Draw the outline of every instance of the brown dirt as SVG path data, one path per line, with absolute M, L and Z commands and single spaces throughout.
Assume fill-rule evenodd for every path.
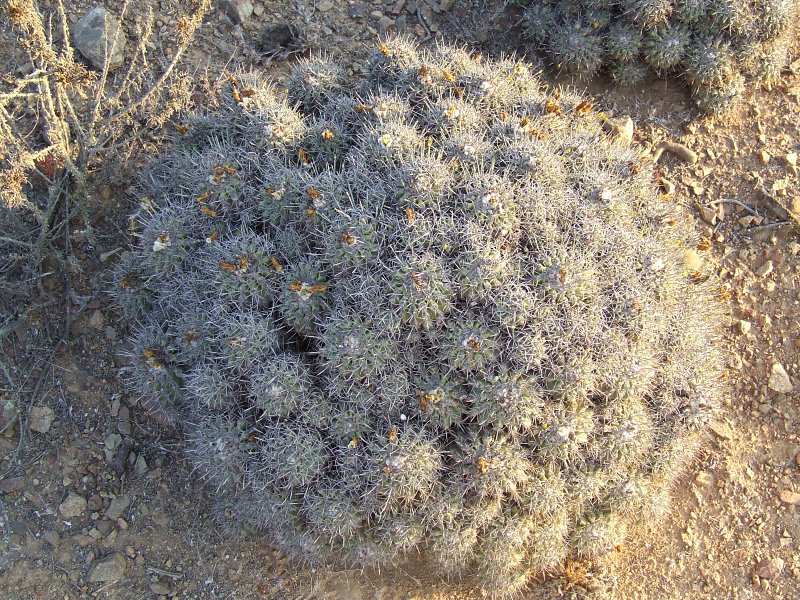
M 100 234 L 97 245 L 78 244 L 74 296 L 69 300 L 75 318 L 69 339 L 54 349 L 55 314 L 40 314 L 21 327 L 3 354 L 29 407 L 24 420 L 30 428 L 21 439 L 19 427 L 0 437 L 0 588 L 6 598 L 142 598 L 153 597 L 365 600 L 416 599 L 457 600 L 480 597 L 465 584 L 439 581 L 419 562 L 391 572 L 327 571 L 296 564 L 255 537 L 241 538 L 220 531 L 211 513 L 209 495 L 182 457 L 179 435 L 146 412 L 119 381 L 128 331 L 104 293 L 113 261 L 100 262 L 100 254 L 124 245 L 125 219 L 135 201 L 123 189 L 109 186 L 97 175 L 92 210 Z M 683 90 L 671 83 L 652 81 L 635 90 L 610 90 L 592 83 L 598 104 L 615 116 L 631 115 L 636 127 L 635 142 L 651 153 L 664 139 L 685 144 L 700 156 L 694 166 L 666 153 L 659 161 L 662 176 L 676 186 L 670 201 L 689 207 L 710 246 L 701 252 L 703 274 L 720 280 L 729 292 L 732 315 L 724 342 L 730 352 L 724 422 L 714 427 L 706 448 L 674 493 L 673 510 L 665 521 L 633 534 L 613 555 L 589 567 L 588 575 L 603 578 L 615 599 L 800 598 L 800 498 L 800 478 L 800 247 L 797 227 L 779 206 L 800 209 L 798 178 L 785 156 L 800 149 L 800 63 L 769 90 L 756 89 L 733 111 L 720 118 L 699 118 Z M 224 69 L 267 69 L 278 77 L 288 63 L 259 56 L 255 42 L 262 26 L 290 21 L 303 32 L 312 48 L 347 57 L 376 38 L 377 9 L 391 15 L 392 2 L 300 2 L 253 0 L 259 10 L 238 30 L 218 9 L 209 15 L 187 62 L 199 73 L 214 78 Z M 447 38 L 458 38 L 493 54 L 518 49 L 517 10 L 501 2 L 463 2 L 432 12 L 426 21 Z M 152 5 L 164 33 L 173 28 L 180 13 L 180 1 L 137 2 L 135 12 Z M 774 363 L 782 363 L 793 382 L 793 392 L 778 393 L 767 386 Z M 92 582 L 90 575 L 98 565 L 113 563 L 125 573 L 117 582 Z M 0 27 L 7 71 L 16 67 L 7 28 Z M 71 493 L 82 497 L 74 516 L 65 516 L 59 508 Z M 70 4 L 70 16 L 79 17 L 91 4 L 83 0 Z M 417 13 L 402 12 L 412 36 L 419 21 Z M 351 18 L 352 5 L 365 5 L 364 17 Z M 436 0 L 419 0 L 416 4 L 440 6 Z M 120 2 L 106 2 L 109 9 L 118 11 Z M 533 590 L 528 597 L 553 597 Z

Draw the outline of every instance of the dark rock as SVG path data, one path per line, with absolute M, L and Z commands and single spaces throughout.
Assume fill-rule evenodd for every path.
M 243 25 L 252 14 L 254 10 L 253 4 L 248 0 L 220 0 L 220 7 L 223 11 L 231 20 L 236 25 Z
M 96 7 L 87 13 L 75 24 L 73 32 L 73 42 L 75 47 L 80 53 L 95 69 L 100 70 L 104 67 L 108 49 L 108 64 L 109 70 L 113 70 L 121 66 L 124 61 L 124 50 L 127 40 L 118 20 L 102 7 Z
M 134 445 L 132 440 L 126 437 L 117 448 L 112 458 L 109 462 L 110 466 L 118 473 L 121 474 L 125 472 L 127 463 L 128 456 L 132 450 Z
M 376 27 L 379 32 L 382 33 L 386 31 L 394 25 L 394 20 L 387 16 L 382 16 L 377 22 Z
M 0 480 L 0 493 L 9 494 L 16 493 L 24 489 L 25 485 L 25 478 L 21 476 L 20 477 L 16 477 Z
M 363 18 L 366 14 L 367 10 L 367 6 L 362 3 L 357 3 L 350 6 L 348 10 L 348 13 L 351 18 Z
M 114 521 L 122 516 L 130 504 L 130 496 L 123 494 L 115 497 L 105 512 L 105 517 Z

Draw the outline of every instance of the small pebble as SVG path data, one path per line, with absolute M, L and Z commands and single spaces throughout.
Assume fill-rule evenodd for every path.
M 357 3 L 350 6 L 348 10 L 348 13 L 351 18 L 363 18 L 366 13 L 366 5 L 361 3 Z
M 709 473 L 704 471 L 700 471 L 695 478 L 695 482 L 702 485 L 708 485 L 712 484 L 714 480 L 713 476 Z
M 773 579 L 779 576 L 782 572 L 784 567 L 784 563 L 783 559 L 778 557 L 770 559 L 766 559 L 760 562 L 756 569 L 756 575 L 763 579 Z
M 386 16 L 382 16 L 378 21 L 376 25 L 377 28 L 380 33 L 383 33 L 395 24 L 394 20 Z
M 110 520 L 118 520 L 127 509 L 131 502 L 130 497 L 126 493 L 115 497 L 105 512 L 105 517 Z
M 713 226 L 717 223 L 717 212 L 712 208 L 700 205 L 698 207 L 698 211 L 703 221 Z
M 624 143 L 629 144 L 632 142 L 634 134 L 634 124 L 630 116 L 622 116 L 624 117 L 613 118 L 609 118 L 604 124 L 605 129 L 612 135 Z
M 83 497 L 71 491 L 68 496 L 59 506 L 59 512 L 66 518 L 75 518 L 83 515 L 88 505 L 87 500 Z
M 772 261 L 768 260 L 757 269 L 756 275 L 760 277 L 765 277 L 772 273 L 774 269 L 774 265 Z
M 150 588 L 153 593 L 162 596 L 166 596 L 171 595 L 172 591 L 170 584 L 160 579 L 150 583 Z
M 665 178 L 661 177 L 658 182 L 664 194 L 670 195 L 674 194 L 675 190 L 675 184 L 669 180 Z
M 392 4 L 392 8 L 390 8 L 390 13 L 396 16 L 402 13 L 406 3 L 406 0 L 398 0 L 395 2 L 392 0 L 386 4 Z
M 31 430 L 40 433 L 47 433 L 50 429 L 55 419 L 54 411 L 50 407 L 34 406 L 30 410 L 28 420 L 28 425 Z
M 105 325 L 105 319 L 103 313 L 99 310 L 95 310 L 92 314 L 89 319 L 89 325 L 93 328 L 99 330 L 103 329 Z
M 97 561 L 90 570 L 89 575 L 89 581 L 93 583 L 118 581 L 125 576 L 127 565 L 124 557 L 118 552 Z
M 790 393 L 794 389 L 790 378 L 785 369 L 781 363 L 774 363 L 771 369 L 771 373 L 768 382 L 769 389 L 781 393 Z
M 112 452 L 117 449 L 122 442 L 122 438 L 119 434 L 111 433 L 104 439 L 104 444 L 107 449 Z

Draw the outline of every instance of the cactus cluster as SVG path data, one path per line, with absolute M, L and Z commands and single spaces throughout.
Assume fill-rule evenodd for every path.
M 191 463 L 218 493 L 223 520 L 265 533 L 273 543 L 302 557 L 367 565 L 393 564 L 411 551 L 426 552 L 443 574 L 474 573 L 478 585 L 498 597 L 511 596 L 538 575 L 556 570 L 566 559 L 591 557 L 614 549 L 632 523 L 665 509 L 671 484 L 696 449 L 718 404 L 719 359 L 714 343 L 718 313 L 713 286 L 700 272 L 687 271 L 685 256 L 697 244 L 690 226 L 654 189 L 651 167 L 632 147 L 603 133 L 603 116 L 587 100 L 569 91 L 546 89 L 527 64 L 511 59 L 492 61 L 448 45 L 422 52 L 404 37 L 383 41 L 369 61 L 369 75 L 355 80 L 326 58 L 304 61 L 290 74 L 287 95 L 252 75 L 231 77 L 222 90 L 219 110 L 189 119 L 169 150 L 146 169 L 140 183 L 142 202 L 132 221 L 134 245 L 117 269 L 114 296 L 135 324 L 130 379 L 140 394 L 182 416 Z
M 537 49 L 542 50 L 557 71 L 589 78 L 605 70 L 618 85 L 631 86 L 641 82 L 650 71 L 661 77 L 677 77 L 687 84 L 699 107 L 708 112 L 723 111 L 743 93 L 746 80 L 768 80 L 776 76 L 786 63 L 793 32 L 800 17 L 800 2 L 792 0 L 533 0 L 526 7 L 524 22 L 528 38 Z

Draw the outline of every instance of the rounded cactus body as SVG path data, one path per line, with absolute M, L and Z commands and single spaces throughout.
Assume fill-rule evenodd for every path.
M 137 248 L 121 263 L 113 284 L 119 305 L 135 320 L 129 376 L 139 395 L 185 415 L 189 455 L 199 474 L 219 492 L 221 510 L 244 529 L 260 529 L 285 551 L 335 562 L 386 565 L 415 552 L 427 552 L 444 573 L 475 573 L 478 584 L 496 597 L 508 597 L 570 558 L 598 555 L 621 541 L 627 526 L 642 515 L 663 513 L 670 487 L 689 460 L 718 404 L 720 358 L 713 344 L 719 312 L 712 283 L 685 272 L 683 250 L 696 242 L 686 219 L 668 218 L 651 181 L 651 169 L 636 151 L 603 133 L 603 117 L 573 91 L 544 89 L 529 65 L 509 59 L 493 62 L 444 45 L 424 52 L 402 37 L 381 42 L 363 79 L 348 80 L 344 71 L 326 60 L 303 63 L 290 78 L 288 100 L 251 76 L 230 80 L 218 116 L 204 116 L 195 129 L 146 171 L 141 205 Z M 616 3 L 603 2 L 569 14 L 593 36 L 608 26 Z M 715 63 L 707 56 L 691 57 L 709 73 Z
M 628 62 L 638 57 L 641 49 L 642 39 L 642 35 L 640 29 L 633 25 L 623 20 L 615 22 L 609 29 L 606 39 L 606 50 L 610 58 L 615 61 L 622 63 Z
M 639 84 L 650 72 L 664 78 L 675 78 L 685 84 L 700 110 L 712 113 L 724 111 L 740 97 L 746 80 L 768 81 L 775 77 L 788 62 L 788 52 L 800 19 L 800 0 L 631 0 L 576 2 L 544 0 L 530 0 L 526 5 L 523 23 L 525 32 L 533 48 L 549 59 L 556 72 L 586 79 L 605 72 L 618 86 L 627 87 Z
M 613 81 L 621 87 L 632 87 L 642 82 L 647 77 L 649 70 L 646 64 L 642 61 L 637 59 L 633 61 L 613 64 L 610 68 L 610 74 Z
M 603 65 L 603 42 L 597 31 L 595 24 L 582 18 L 577 20 L 568 20 L 554 27 L 554 31 L 549 40 L 548 49 L 552 56 L 553 63 L 557 69 L 572 74 L 588 77 L 595 75 Z
M 313 375 L 310 368 L 303 358 L 293 353 L 282 353 L 269 357 L 264 357 L 264 360 L 250 377 L 250 392 L 255 408 L 261 411 L 263 417 L 293 416 L 303 405 L 304 401 L 315 393 Z
M 644 28 L 649 28 L 663 24 L 669 17 L 673 10 L 673 4 L 672 0 L 621 0 L 620 3 L 625 15 L 634 23 Z
M 691 33 L 688 28 L 678 25 L 668 25 L 653 30 L 647 35 L 644 41 L 644 57 L 646 62 L 658 72 L 665 72 L 678 66 L 684 57 L 691 38 Z

